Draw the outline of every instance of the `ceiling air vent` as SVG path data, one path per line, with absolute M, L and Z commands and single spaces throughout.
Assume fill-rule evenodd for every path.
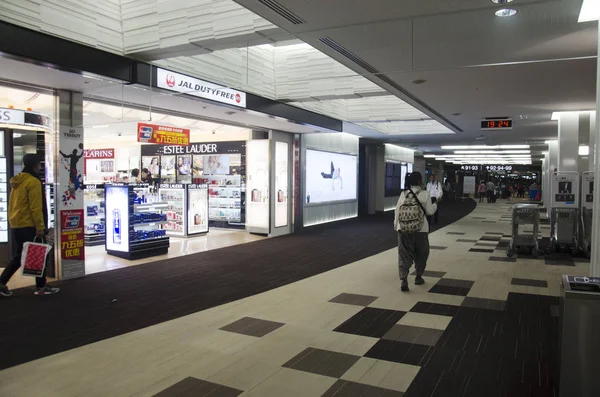
M 427 110 L 431 115 L 435 115 L 438 121 L 443 120 L 447 126 L 451 126 L 456 132 L 462 132 L 463 130 L 429 106 L 406 90 L 393 80 L 373 66 L 351 52 L 333 40 L 327 37 L 319 38 L 320 42 L 326 45 L 341 55 L 348 59 L 375 76 L 390 86 L 402 93 L 407 97 L 419 104 L 422 108 Z
M 259 2 L 291 23 L 295 25 L 305 24 L 306 22 L 301 18 L 297 16 L 280 4 L 273 0 L 258 0 Z
M 320 42 L 326 45 L 345 57 L 351 60 L 355 63 L 360 66 L 364 69 L 373 74 L 380 74 L 380 72 L 374 67 L 351 52 L 346 49 L 342 46 L 333 40 L 327 37 L 318 39 Z

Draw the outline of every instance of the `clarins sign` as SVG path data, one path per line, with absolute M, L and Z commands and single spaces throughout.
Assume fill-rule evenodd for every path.
M 112 149 L 85 149 L 83 153 L 85 159 L 110 159 L 114 158 L 114 149 L 110 148 Z
M 232 89 L 191 77 L 181 74 L 159 68 L 157 68 L 157 87 L 168 90 L 186 94 L 206 99 L 239 107 L 246 108 L 246 93 Z

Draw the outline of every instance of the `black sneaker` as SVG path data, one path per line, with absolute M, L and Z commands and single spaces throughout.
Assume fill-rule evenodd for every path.
M 34 294 L 39 296 L 46 295 L 50 295 L 58 293 L 61 290 L 58 288 L 54 288 L 47 285 L 48 286 L 42 287 L 44 288 L 39 288 L 35 290 Z
M 401 290 L 402 292 L 406 292 L 409 291 L 409 288 L 407 279 L 402 279 L 401 284 Z
M 415 281 L 415 285 L 421 285 L 425 283 L 424 279 L 420 276 L 416 276 Z
M 0 295 L 4 297 L 9 297 L 13 295 L 12 291 L 9 290 L 8 287 L 4 286 L 5 287 L 0 288 Z

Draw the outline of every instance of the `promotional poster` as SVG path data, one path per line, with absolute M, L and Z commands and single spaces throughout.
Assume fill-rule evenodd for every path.
M 59 174 L 57 192 L 58 210 L 60 218 L 59 233 L 61 244 L 60 251 L 62 278 L 67 279 L 85 276 L 85 249 L 83 208 L 84 204 L 84 186 L 83 182 L 84 168 L 83 131 L 81 127 L 75 127 L 61 126 L 59 140 L 59 159 L 58 170 Z
M 138 142 L 157 144 L 177 145 L 188 146 L 190 142 L 190 130 L 174 127 L 143 123 L 138 123 Z
M 276 191 L 275 212 L 275 227 L 284 227 L 288 225 L 288 159 L 288 143 L 284 142 L 275 142 L 275 158 L 276 174 L 275 187 Z
M 106 249 L 116 251 L 125 252 L 129 252 L 129 190 L 128 186 L 108 185 L 106 188 L 105 200 L 106 206 L 105 210 L 106 222 Z
M 306 150 L 306 193 L 305 204 L 353 200 L 357 200 L 357 156 L 344 154 L 313 150 Z
M 196 234 L 208 232 L 209 225 L 208 222 L 208 190 L 206 186 L 190 185 L 188 187 L 188 234 Z
M 269 232 L 269 140 L 254 140 L 247 143 L 247 194 L 250 198 L 246 200 L 247 210 L 246 226 L 249 228 L 261 229 L 256 232 Z

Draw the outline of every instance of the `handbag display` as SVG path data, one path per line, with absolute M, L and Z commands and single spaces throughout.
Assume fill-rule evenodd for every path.
M 34 277 L 43 277 L 46 265 L 47 255 L 52 250 L 52 246 L 40 242 L 36 242 L 36 240 L 42 240 L 36 237 L 33 242 L 24 242 L 21 260 L 22 275 Z

